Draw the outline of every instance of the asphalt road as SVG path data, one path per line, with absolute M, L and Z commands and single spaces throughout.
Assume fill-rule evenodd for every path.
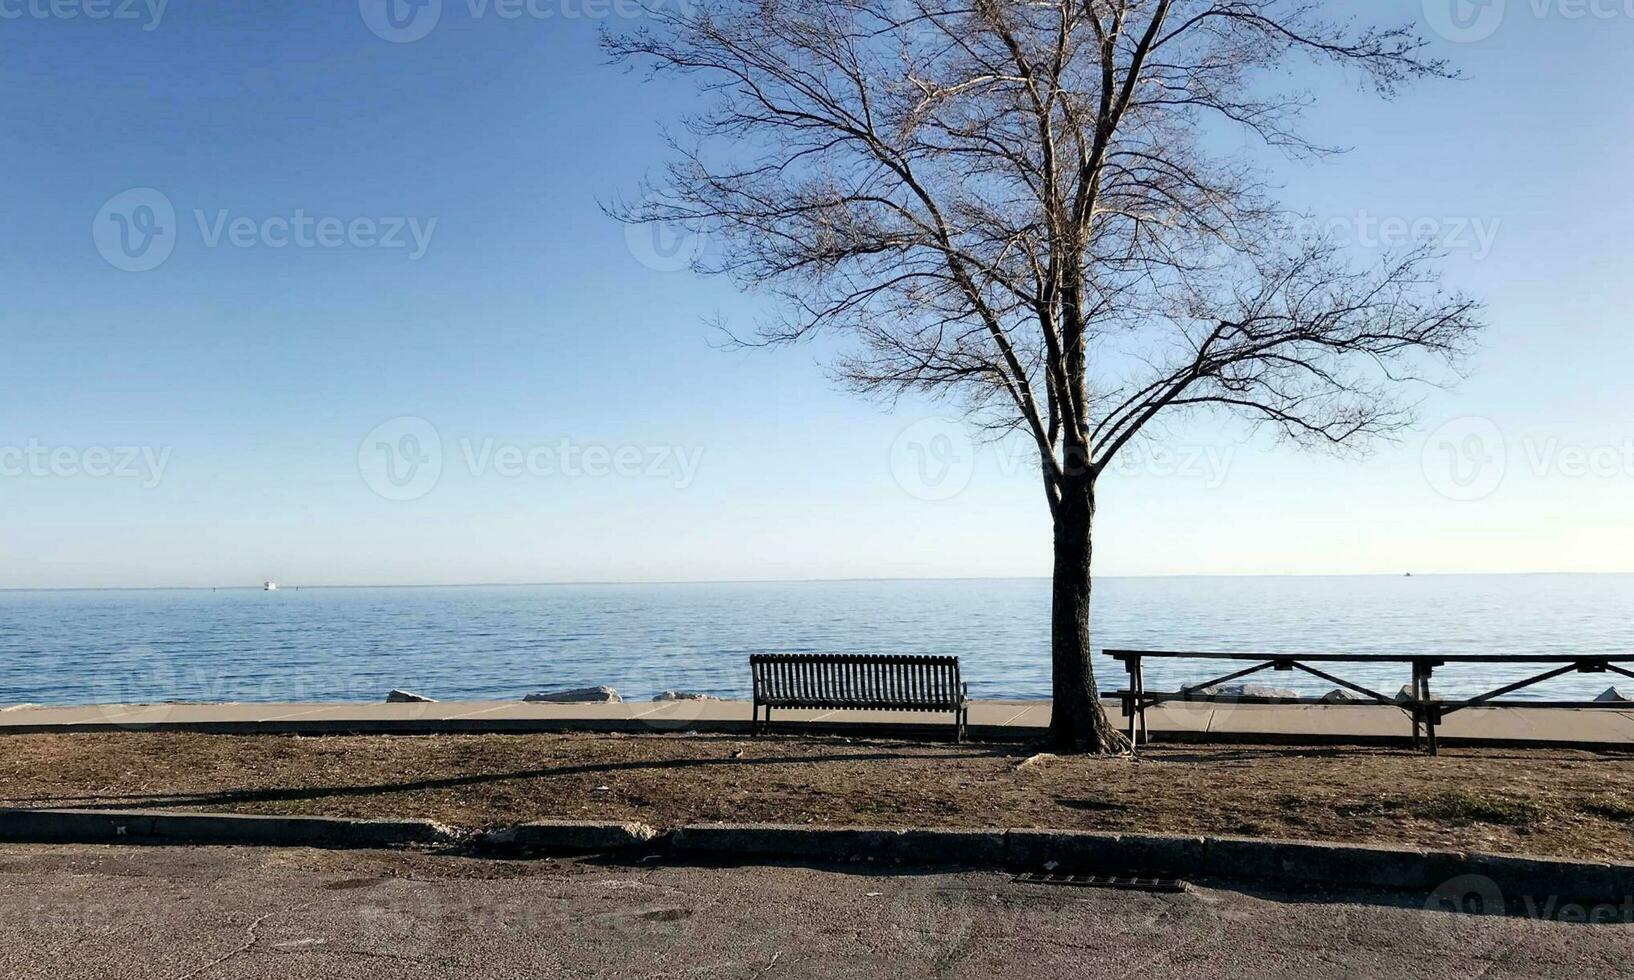
M 1486 916 L 1430 912 L 1406 900 L 1363 896 L 1323 901 L 1201 888 L 1173 896 L 1019 884 L 999 874 L 877 874 L 798 868 L 707 868 L 544 861 L 503 861 L 377 852 L 207 848 L 0 847 L 0 978 L 114 979 L 275 978 L 697 977 L 756 978 L 948 977 L 993 978 L 1332 977 L 1634 977 L 1634 925 L 1581 925 L 1532 915 Z

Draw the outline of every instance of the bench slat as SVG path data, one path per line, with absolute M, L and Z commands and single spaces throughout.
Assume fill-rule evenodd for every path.
M 823 707 L 892 710 L 952 710 L 963 706 L 957 657 L 857 655 L 768 655 L 751 656 L 755 702 L 776 707 Z

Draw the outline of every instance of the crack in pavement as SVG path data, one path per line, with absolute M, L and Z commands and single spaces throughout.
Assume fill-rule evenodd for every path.
M 247 943 L 213 961 L 177 978 L 177 980 L 190 980 L 254 948 L 258 941 L 257 932 L 260 926 L 269 918 L 276 914 L 269 912 L 255 919 L 248 927 L 246 931 Z

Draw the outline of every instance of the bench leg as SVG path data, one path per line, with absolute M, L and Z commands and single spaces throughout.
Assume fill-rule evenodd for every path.
M 1413 746 L 1415 750 L 1422 750 L 1423 746 L 1421 713 L 1419 707 L 1415 704 L 1412 711 Z M 1412 681 L 1411 690 L 1415 701 L 1422 700 L 1422 669 L 1419 664 L 1414 663 L 1412 669 Z
M 1430 686 L 1431 669 L 1426 666 L 1422 683 L 1422 697 L 1426 704 L 1426 721 L 1428 748 L 1430 756 L 1437 756 L 1439 752 L 1437 730 L 1440 719 L 1438 709 L 1434 706 L 1429 704 L 1432 698 Z
M 1144 690 L 1144 679 L 1143 666 L 1138 659 L 1130 661 L 1127 667 L 1130 679 L 1129 685 L 1131 692 L 1128 728 L 1128 735 L 1131 751 L 1138 745 L 1143 736 L 1149 741 L 1146 719 L 1146 705 L 1143 698 Z
M 1138 711 L 1141 745 L 1150 745 L 1150 733 L 1147 715 L 1147 706 L 1143 701 Z M 1140 694 L 1144 695 L 1144 665 L 1140 664 L 1137 669 Z

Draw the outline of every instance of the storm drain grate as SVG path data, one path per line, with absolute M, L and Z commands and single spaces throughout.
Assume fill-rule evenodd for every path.
M 1025 873 L 1016 875 L 1014 879 L 1016 883 L 1125 890 L 1164 893 L 1177 893 L 1186 891 L 1186 884 L 1182 880 L 1170 878 L 1126 877 L 1112 876 Z

